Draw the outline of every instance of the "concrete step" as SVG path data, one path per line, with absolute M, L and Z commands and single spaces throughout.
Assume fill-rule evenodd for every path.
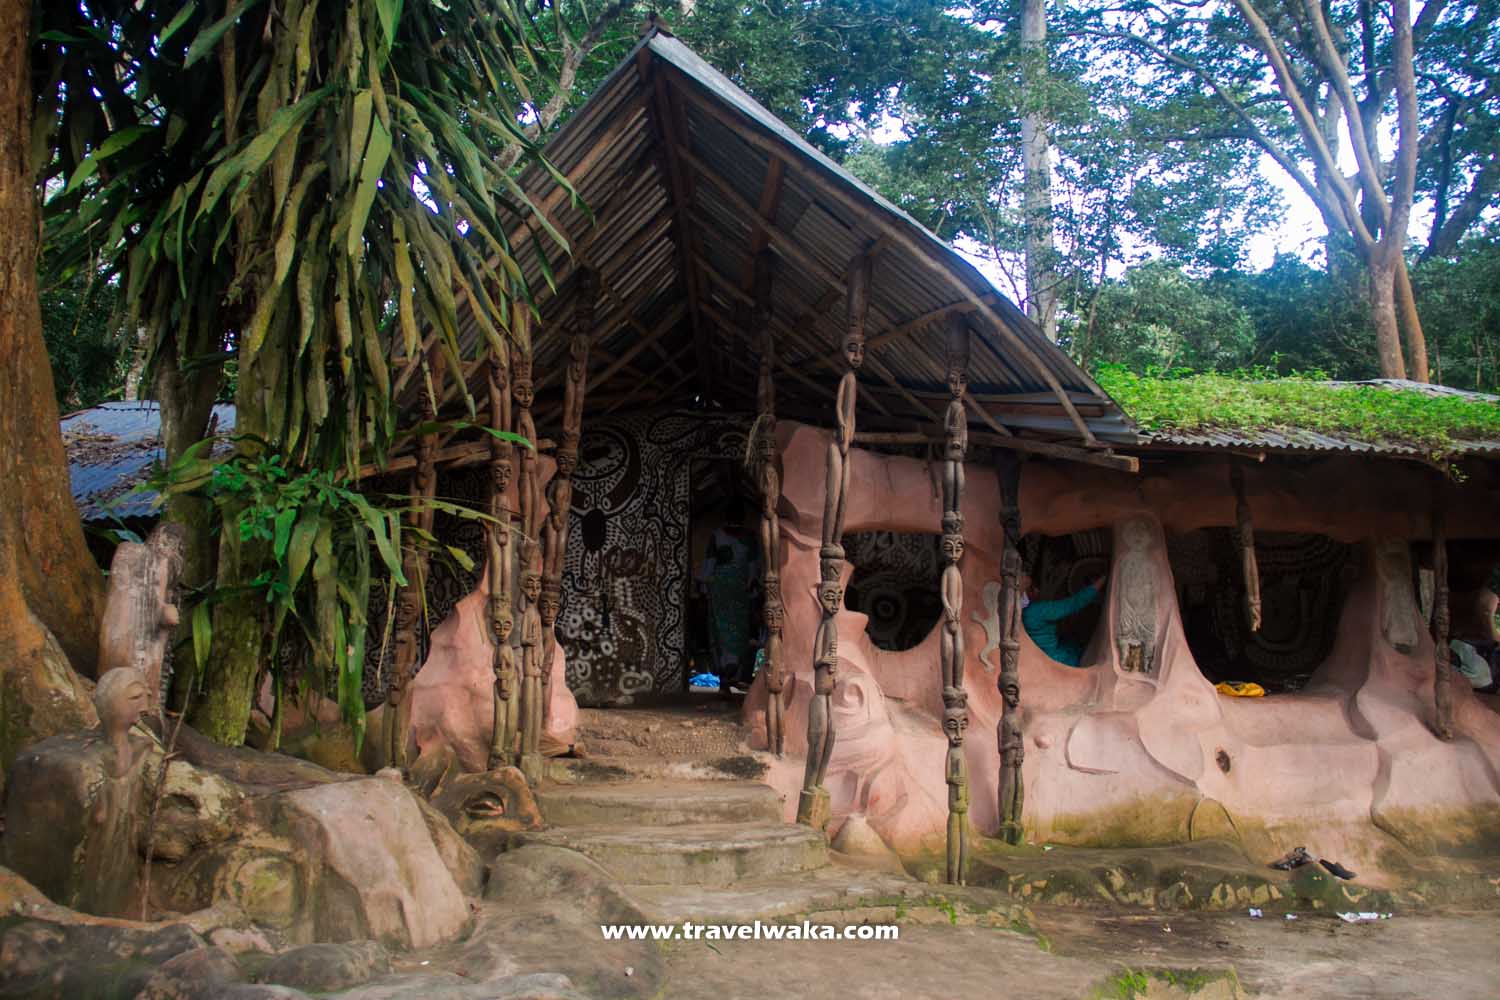
M 817 913 L 867 913 L 883 907 L 909 907 L 933 894 L 935 888 L 905 876 L 862 870 L 835 861 L 822 869 L 750 880 L 727 887 L 692 885 L 625 885 L 624 890 L 651 922 L 678 924 L 688 920 L 700 923 L 767 921 Z
M 777 822 L 729 823 L 720 822 L 665 826 L 581 826 L 556 828 L 519 835 L 518 843 L 541 843 L 575 850 L 593 859 L 623 882 L 635 885 L 687 885 L 720 887 L 747 880 L 821 869 L 828 864 L 828 849 L 823 835 L 806 827 Z
M 759 781 L 768 770 L 770 757 L 763 753 L 746 752 L 724 756 L 702 757 L 637 756 L 623 757 L 602 756 L 582 758 L 553 758 L 546 761 L 545 776 L 549 782 L 560 784 L 593 784 L 651 780 L 696 781 Z
M 742 823 L 777 822 L 783 817 L 780 796 L 769 786 L 751 782 L 713 781 L 674 782 L 658 780 L 548 787 L 535 795 L 546 823 L 552 827 L 591 826 L 675 826 L 699 823 Z

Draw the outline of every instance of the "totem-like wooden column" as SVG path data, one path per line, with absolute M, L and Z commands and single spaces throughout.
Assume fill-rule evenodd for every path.
M 862 255 L 850 270 L 847 289 L 847 324 L 841 345 L 846 368 L 837 388 L 835 412 L 836 429 L 826 455 L 825 498 L 820 555 L 820 581 L 817 593 L 822 615 L 814 641 L 814 690 L 809 707 L 807 760 L 797 814 L 798 822 L 822 831 L 829 819 L 829 797 L 824 782 L 835 739 L 831 697 L 836 681 L 837 655 L 837 618 L 843 599 L 841 580 L 845 554 L 841 544 L 848 496 L 850 452 L 855 432 L 857 373 L 863 361 L 872 258 Z
M 1230 468 L 1231 481 L 1236 501 L 1236 543 L 1240 553 L 1245 591 L 1245 610 L 1248 627 L 1252 631 L 1259 631 L 1262 623 L 1262 601 L 1252 519 L 1246 495 L 1243 470 L 1238 464 L 1231 463 Z
M 595 271 L 586 268 L 578 270 L 574 294 L 573 330 L 569 340 L 569 360 L 565 375 L 561 438 L 555 452 L 556 471 L 548 490 L 548 513 L 542 528 L 543 564 L 540 604 L 542 635 L 541 655 L 543 704 L 542 719 L 544 727 L 550 716 L 551 667 L 556 645 L 555 625 L 560 609 L 561 584 L 565 558 L 569 515 L 571 510 L 572 478 L 577 467 L 590 343 L 594 322 L 598 282 Z
M 943 620 L 940 644 L 943 711 L 942 725 L 948 744 L 945 767 L 949 809 L 947 828 L 947 882 L 959 885 L 965 884 L 969 798 L 969 787 L 963 742 L 969 721 L 964 683 L 963 586 L 959 565 L 964 549 L 964 521 L 961 507 L 965 483 L 964 463 L 968 445 L 967 416 L 964 403 L 969 350 L 967 326 L 961 320 L 950 323 L 947 341 L 947 381 L 951 397 L 944 417 L 945 437 L 942 476 L 943 510 L 941 516 L 943 568 L 940 585 Z
M 533 445 L 522 450 L 518 482 L 518 504 L 522 531 L 520 573 L 522 582 L 518 615 L 521 627 L 521 666 L 522 670 L 519 767 L 533 786 L 541 780 L 542 762 L 539 750 L 543 711 L 542 706 L 541 624 L 538 604 L 541 592 L 540 563 L 537 539 L 540 510 L 535 444 L 537 436 L 531 410 L 534 394 L 531 347 L 532 343 L 530 306 L 518 301 L 513 310 L 512 334 L 516 345 L 511 358 L 511 387 L 515 405 L 514 430 Z
M 1449 644 L 1450 621 L 1448 563 L 1444 517 L 1441 510 L 1435 510 L 1432 516 L 1432 556 L 1434 580 L 1432 630 L 1435 647 L 1434 697 L 1437 735 L 1444 740 L 1452 740 L 1454 736 L 1454 711 L 1451 686 L 1452 682 L 1451 651 Z
M 409 545 L 402 554 L 402 573 L 407 582 L 398 590 L 394 611 L 392 676 L 386 699 L 386 754 L 389 765 L 403 769 L 407 766 L 406 748 L 409 725 L 409 706 L 405 697 L 406 686 L 420 665 L 421 646 L 419 632 L 424 605 L 428 560 L 425 552 Z M 428 432 L 417 436 L 417 464 L 412 476 L 410 491 L 415 507 L 410 523 L 430 537 L 434 521 L 434 511 L 430 504 L 436 495 L 436 433 Z M 436 420 L 437 391 L 433 383 L 432 368 L 426 358 L 422 362 L 422 422 L 430 424 Z
M 757 258 L 752 330 L 759 330 L 761 346 L 757 396 L 758 412 L 751 440 L 761 507 L 760 532 L 764 623 L 766 634 L 764 670 L 768 695 L 766 715 L 767 748 L 779 757 L 784 753 L 784 728 L 782 694 L 786 685 L 782 655 L 785 613 L 779 577 L 779 518 L 777 510 L 781 487 L 776 429 L 774 372 L 775 362 L 775 342 L 771 324 L 771 289 L 775 256 L 767 249 Z
M 1003 701 L 1001 718 L 997 728 L 997 742 L 1000 758 L 998 789 L 999 836 L 1008 843 L 1019 844 L 1022 838 L 1024 740 L 1019 715 L 1019 655 L 1021 629 L 1021 529 L 1019 501 L 1020 458 L 1012 452 L 1000 451 L 996 454 L 1004 545 L 1001 564 L 1002 590 L 1000 603 L 1001 667 L 998 682 Z
M 494 712 L 488 764 L 491 769 L 515 763 L 520 690 L 515 651 L 510 642 L 514 624 L 510 534 L 510 514 L 507 492 L 514 474 L 513 445 L 508 441 L 492 436 L 490 442 L 490 521 L 486 534 L 490 594 L 489 615 L 494 681 Z M 488 386 L 491 426 L 496 431 L 509 431 L 511 424 L 509 374 L 505 353 L 495 348 L 489 358 Z

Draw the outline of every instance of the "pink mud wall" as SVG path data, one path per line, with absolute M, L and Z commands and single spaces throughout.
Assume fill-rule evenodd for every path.
M 1057 534 L 1112 525 L 1119 554 L 1121 525 L 1141 518 L 1150 530 L 1145 570 L 1156 586 L 1154 672 L 1148 676 L 1121 671 L 1113 637 L 1119 617 L 1120 559 L 1113 559 L 1100 624 L 1079 669 L 1059 665 L 1021 635 L 1022 722 L 1026 738 L 1024 821 L 1029 841 L 1086 844 L 1156 844 L 1227 835 L 1267 860 L 1301 843 L 1379 880 L 1402 854 L 1460 851 L 1500 834 L 1500 718 L 1461 683 L 1454 685 L 1458 737 L 1448 744 L 1432 735 L 1432 645 L 1425 632 L 1410 656 L 1397 652 L 1380 634 L 1383 589 L 1371 563 L 1345 599 L 1334 649 L 1303 692 L 1257 699 L 1220 697 L 1203 677 L 1186 645 L 1162 532 L 1234 523 L 1234 504 L 1224 464 L 1152 466 L 1135 476 L 1075 465 L 1031 462 L 1024 467 L 1021 490 L 1022 529 Z M 934 849 L 944 841 L 946 806 L 937 629 L 915 649 L 891 653 L 872 646 L 862 613 L 839 615 L 839 674 L 833 697 L 837 735 L 828 778 L 834 828 L 858 811 L 890 845 L 906 853 Z M 1349 541 L 1424 535 L 1436 483 L 1422 467 L 1329 461 L 1297 469 L 1251 467 L 1247 493 L 1258 530 L 1315 531 Z M 812 655 L 827 432 L 783 422 L 782 585 L 786 611 L 786 757 L 773 763 L 768 779 L 784 796 L 790 820 L 803 775 Z M 971 724 L 966 741 L 973 825 L 986 834 L 997 829 L 997 652 L 981 663 L 987 633 L 974 619 L 985 583 L 999 581 L 998 481 L 988 467 L 970 464 L 966 484 L 963 624 Z M 941 513 L 935 465 L 854 450 L 846 531 L 937 532 Z M 1450 536 L 1492 535 L 1484 483 L 1448 498 Z M 743 709 L 752 747 L 763 748 L 766 692 L 758 678 Z
M 439 747 L 452 747 L 465 771 L 486 771 L 493 720 L 493 651 L 486 624 L 489 574 L 487 565 L 479 570 L 477 588 L 458 601 L 450 615 L 432 630 L 427 657 L 407 688 L 409 728 L 406 736 L 409 760 Z M 566 683 L 566 653 L 558 642 L 550 666 L 550 706 L 542 742 L 573 743 L 578 719 L 578 706 Z M 544 455 L 538 460 L 538 473 L 544 489 L 556 469 L 554 460 Z M 383 733 L 384 705 L 370 712 L 369 733 Z M 509 507 L 516 510 L 516 482 L 510 485 Z M 543 516 L 549 510 L 543 495 Z M 512 586 L 519 588 L 519 574 Z

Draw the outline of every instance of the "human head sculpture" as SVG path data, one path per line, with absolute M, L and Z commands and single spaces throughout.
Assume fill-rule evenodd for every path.
M 858 370 L 862 365 L 864 359 L 865 345 L 865 337 L 862 331 L 852 330 L 845 334 L 842 343 L 842 352 L 848 365 L 851 370 Z
M 956 400 L 962 398 L 967 386 L 967 376 L 965 371 L 961 368 L 950 367 L 947 372 L 947 383 L 951 398 Z
M 526 599 L 533 603 L 538 602 L 542 590 L 540 573 L 533 568 L 528 568 L 523 575 L 522 592 Z
M 569 341 L 569 360 L 568 371 L 569 377 L 575 381 L 580 381 L 584 378 L 586 361 L 588 350 L 588 337 L 576 333 Z
M 942 727 L 951 747 L 962 746 L 969 723 L 965 692 L 959 691 L 956 697 L 951 698 L 945 693 L 945 707 L 943 712 Z
M 556 582 L 549 580 L 541 584 L 538 607 L 543 623 L 550 623 L 556 620 L 560 607 L 560 585 Z
M 514 465 L 510 456 L 507 452 L 501 457 L 494 459 L 490 464 L 491 482 L 493 488 L 497 494 L 505 494 L 513 478 L 514 472 Z
M 504 645 L 509 641 L 513 628 L 514 623 L 513 612 L 505 594 L 492 596 L 490 603 L 491 607 L 490 624 L 491 633 L 497 645 Z
M 774 462 L 776 455 L 776 443 L 774 437 L 769 433 L 762 433 L 756 437 L 755 452 L 757 460 L 762 464 Z
M 774 597 L 768 593 L 764 605 L 764 621 L 768 632 L 779 632 L 784 629 L 785 613 L 779 594 Z
M 394 616 L 396 628 L 403 630 L 414 628 L 418 624 L 421 614 L 421 596 L 416 585 L 418 576 L 414 568 L 404 565 L 403 571 L 407 577 L 408 585 L 398 589 L 395 601 Z
M 1015 709 L 1019 704 L 1020 692 L 1018 679 L 1011 677 L 1004 677 L 1001 681 L 1000 690 L 1006 706 L 1011 709 Z
M 832 616 L 839 612 L 842 601 L 842 588 L 837 581 L 824 580 L 817 587 L 818 601 L 825 615 Z
M 518 357 L 513 360 L 512 371 L 512 394 L 517 404 L 524 409 L 530 409 L 534 399 L 534 387 L 532 377 L 532 364 L 530 358 Z
M 956 565 L 961 561 L 964 551 L 964 539 L 962 534 L 956 533 L 944 533 L 941 542 L 943 557 L 947 564 Z
M 176 581 L 183 570 L 187 533 L 184 525 L 174 522 L 164 522 L 154 529 L 146 541 L 155 557 L 162 562 L 162 568 L 166 571 L 169 580 Z
M 135 667 L 119 667 L 107 671 L 100 677 L 93 696 L 93 702 L 101 722 L 102 731 L 113 749 L 115 759 L 110 770 L 113 777 L 122 777 L 134 762 L 128 739 L 129 731 L 151 707 L 152 693 L 142 672 Z
M 564 479 L 571 478 L 576 470 L 578 456 L 576 443 L 570 448 L 565 441 L 555 452 L 556 470 L 557 477 Z

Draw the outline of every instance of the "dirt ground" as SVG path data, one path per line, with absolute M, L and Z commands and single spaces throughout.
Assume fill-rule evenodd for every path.
M 1233 970 L 1244 996 L 1293 1000 L 1349 1000 L 1412 998 L 1416 1000 L 1493 1000 L 1500 995 L 1500 974 L 1495 967 L 1500 914 L 1451 912 L 1352 925 L 1328 916 L 1255 920 L 1245 914 L 1109 915 L 1080 909 L 1036 914 L 1041 938 L 1004 930 L 931 924 L 903 925 L 899 942 L 745 942 L 675 943 L 667 951 L 664 996 L 677 1000 L 730 1000 L 760 996 L 836 997 L 840 1000 L 920 1000 L 970 995 L 1025 1000 L 1132 997 L 1125 972 L 1171 971 L 1178 980 L 1192 982 L 1191 970 Z M 1212 996 L 1222 987 L 1212 983 L 1201 995 Z

